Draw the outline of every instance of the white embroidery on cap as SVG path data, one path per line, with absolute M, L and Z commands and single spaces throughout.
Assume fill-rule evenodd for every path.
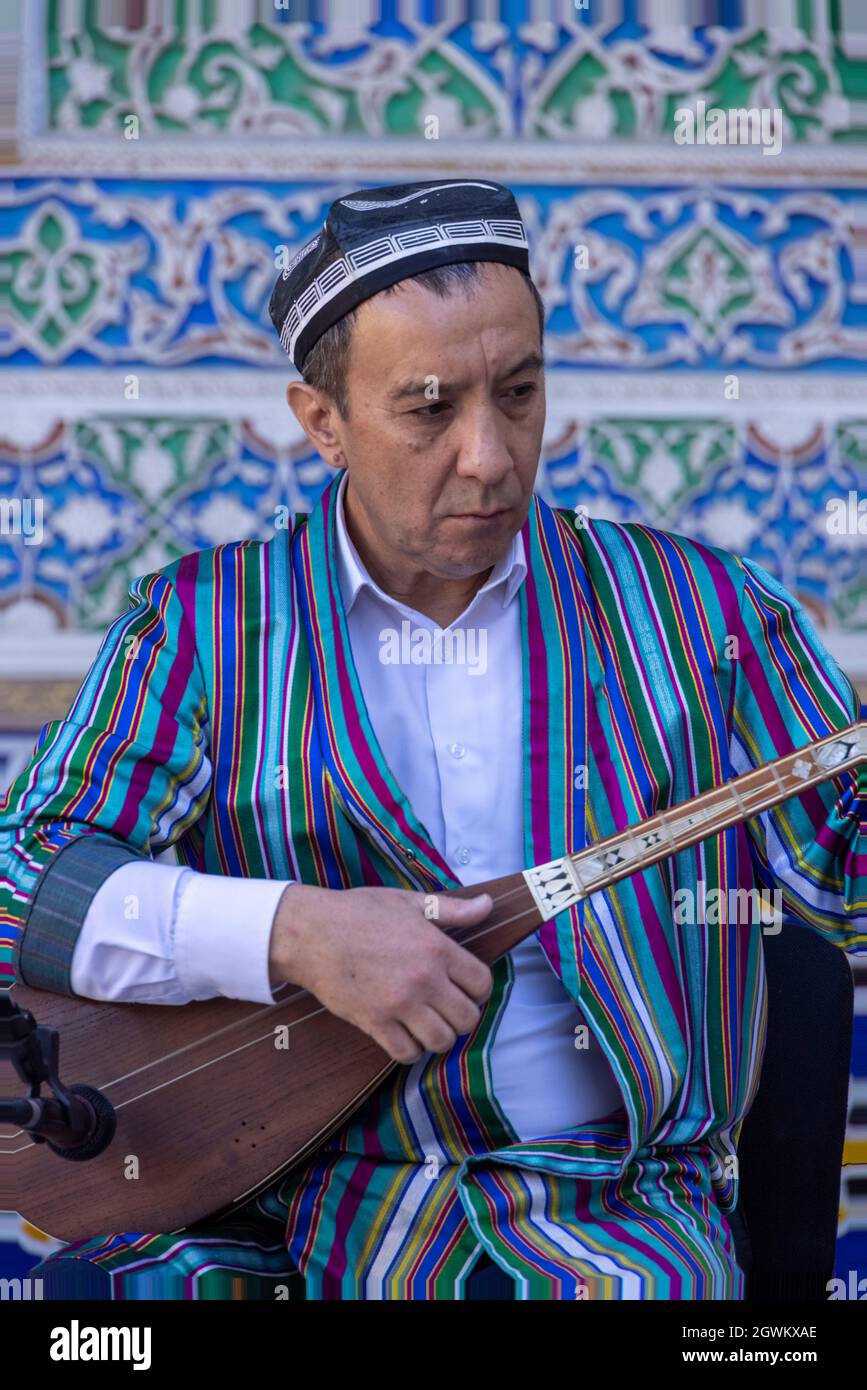
M 386 200 L 357 200 L 343 199 L 339 200 L 342 205 L 354 210 L 363 211 L 400 206 L 416 198 L 447 189 L 462 187 L 469 187 L 478 188 L 493 192 L 497 191 L 495 187 L 483 183 L 471 181 L 459 181 L 422 189 L 398 199 Z
M 302 259 L 315 249 L 319 242 L 320 238 L 320 233 L 315 238 L 302 248 L 296 255 L 282 274 L 282 279 L 285 281 L 291 272 Z

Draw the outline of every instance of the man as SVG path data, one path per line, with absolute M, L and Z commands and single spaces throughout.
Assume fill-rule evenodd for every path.
M 856 779 L 845 775 L 559 914 L 490 970 L 440 932 L 441 925 L 483 923 L 491 898 L 438 902 L 438 923 L 424 914 L 432 894 L 546 862 L 854 721 L 855 695 L 792 599 L 757 566 L 676 536 L 553 510 L 532 494 L 545 420 L 541 313 L 529 276 L 525 231 L 510 191 L 489 181 L 454 180 L 366 190 L 333 203 L 323 227 L 276 282 L 270 314 L 303 381 L 288 386 L 287 399 L 314 446 L 340 471 L 311 513 L 266 543 L 241 542 L 186 557 L 132 586 L 132 611 L 113 624 L 66 720 L 47 725 L 4 810 L 6 914 L 25 983 L 92 997 L 181 1003 L 218 994 L 269 1002 L 278 981 L 294 981 L 373 1036 L 402 1066 L 324 1147 L 230 1223 L 177 1234 L 115 1233 L 75 1243 L 39 1269 L 102 1279 L 113 1296 L 142 1297 L 167 1280 L 178 1296 L 265 1296 L 297 1265 L 313 1298 L 460 1298 L 477 1296 L 483 1260 L 518 1298 L 741 1298 L 745 1281 L 734 1240 L 737 1134 L 757 1086 L 765 1034 L 761 929 L 701 912 L 702 895 L 766 885 L 780 891 L 786 911 L 845 949 L 867 948 L 863 838 Z M 175 843 L 181 868 L 149 858 Z

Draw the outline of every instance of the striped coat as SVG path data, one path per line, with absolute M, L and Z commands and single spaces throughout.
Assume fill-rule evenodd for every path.
M 737 1201 L 735 1152 L 740 1123 L 757 1089 L 766 1025 L 761 929 L 743 922 L 684 921 L 673 905 L 762 884 L 782 893 L 786 912 L 848 950 L 867 950 L 864 789 L 850 773 L 631 878 L 552 919 L 538 933 L 549 962 L 594 1029 L 619 1082 L 624 1108 L 601 1121 L 520 1143 L 492 1094 L 488 1050 L 513 980 L 508 956 L 494 966 L 495 988 L 476 1030 L 448 1052 L 398 1069 L 316 1156 L 275 1185 L 268 1198 L 312 1298 L 459 1298 L 480 1246 L 518 1281 L 519 1297 L 739 1298 L 744 1287 L 727 1218 Z M 376 741 L 355 670 L 335 571 L 334 479 L 313 510 L 268 542 L 240 542 L 185 557 L 133 584 L 130 611 L 111 626 L 66 718 L 43 728 L 32 759 L 0 804 L 0 923 L 6 972 L 38 987 L 69 992 L 70 957 L 89 901 L 104 876 L 125 859 L 176 846 L 181 862 L 207 873 L 293 878 L 334 889 L 378 883 L 429 892 L 458 885 L 397 785 Z M 519 591 L 523 660 L 523 866 L 546 862 L 853 721 L 856 697 L 794 601 L 761 568 L 710 547 L 634 524 L 591 523 L 533 497 L 523 532 L 529 575 Z M 122 1238 L 103 1236 L 89 1243 L 95 1258 L 123 1265 Z M 171 1265 L 180 1240 L 156 1235 L 135 1240 Z

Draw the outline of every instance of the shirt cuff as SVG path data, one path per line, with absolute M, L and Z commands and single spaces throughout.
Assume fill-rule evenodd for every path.
M 75 995 L 71 972 L 76 946 L 94 898 L 106 881 L 123 867 L 153 862 L 129 844 L 106 832 L 83 834 L 63 845 L 41 873 L 20 943 L 16 974 L 23 984 L 35 989 Z
M 239 878 L 192 871 L 180 888 L 174 928 L 174 958 L 178 981 L 198 998 L 218 995 L 266 1004 L 275 1003 L 270 984 L 269 957 L 271 930 L 279 901 L 287 884 L 294 881 Z

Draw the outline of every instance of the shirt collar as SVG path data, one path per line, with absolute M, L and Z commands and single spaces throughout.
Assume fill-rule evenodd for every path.
M 338 576 L 345 610 L 348 615 L 361 589 L 367 587 L 388 604 L 395 605 L 399 602 L 382 590 L 366 569 L 349 535 L 344 513 L 344 497 L 347 480 L 347 471 L 345 467 L 337 489 L 336 510 L 336 539 Z M 474 597 L 496 589 L 500 589 L 503 609 L 511 602 L 528 572 L 523 539 L 520 529 L 513 538 L 510 546 L 493 568 L 487 580 Z

